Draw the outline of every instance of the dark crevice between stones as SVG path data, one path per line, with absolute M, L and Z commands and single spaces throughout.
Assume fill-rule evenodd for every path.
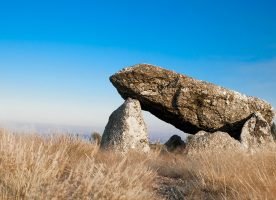
M 178 99 L 180 95 L 181 91 L 181 87 L 178 87 L 178 88 L 174 95 L 172 99 L 172 107 L 178 111 L 178 114 L 180 114 L 179 107 L 177 103 L 178 101 Z
M 248 116 L 248 117 L 244 119 L 231 124 L 227 124 L 215 131 L 218 131 L 227 132 L 230 136 L 239 141 L 241 140 L 240 136 L 241 136 L 242 129 L 244 125 L 254 114 L 254 113 Z

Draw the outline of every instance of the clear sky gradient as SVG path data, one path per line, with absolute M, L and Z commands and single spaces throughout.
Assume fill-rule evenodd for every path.
M 109 76 L 124 67 L 140 63 L 149 63 L 157 65 L 229 88 L 239 91 L 246 94 L 263 98 L 276 107 L 276 2 L 272 0 L 255 1 L 243 0 L 221 1 L 217 0 L 205 1 L 194 0 L 188 1 L 174 1 L 170 0 L 148 1 L 143 0 L 135 1 L 69 1 L 53 0 L 43 1 L 10 1 L 0 1 L 0 120 L 47 123 L 67 125 L 88 126 L 102 130 L 106 123 L 111 112 L 123 102 L 109 81 Z M 171 127 L 146 114 L 146 120 L 150 127 L 151 132 L 175 132 Z

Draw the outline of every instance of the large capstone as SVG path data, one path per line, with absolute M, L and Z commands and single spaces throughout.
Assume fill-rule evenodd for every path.
M 141 107 L 139 101 L 134 99 L 128 98 L 119 108 L 112 113 L 106 126 L 102 137 L 101 144 L 101 148 L 106 149 L 116 150 L 124 153 L 132 149 L 136 151 L 147 152 L 150 150 L 149 146 L 147 129 L 142 114 Z
M 146 64 L 140 64 L 122 70 L 110 77 L 110 80 L 117 89 L 121 96 L 125 99 L 129 97 L 139 100 L 143 109 L 150 112 L 160 119 L 173 125 L 177 128 L 187 133 L 194 134 L 201 130 L 209 132 L 223 131 L 228 133 L 234 138 L 239 139 L 240 133 L 243 126 L 253 113 L 258 112 L 263 116 L 268 123 L 272 125 L 273 113 L 271 105 L 260 99 L 243 95 L 239 93 L 213 84 L 198 80 L 158 67 Z

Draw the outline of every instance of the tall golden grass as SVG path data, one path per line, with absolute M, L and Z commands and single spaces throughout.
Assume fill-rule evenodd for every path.
M 0 135 L 0 198 L 3 199 L 112 199 L 116 200 L 143 199 L 154 199 L 154 193 L 151 186 L 156 174 L 151 170 L 142 162 L 129 162 L 128 158 L 116 154 L 112 155 L 103 153 L 98 153 L 98 147 L 80 139 L 63 136 L 58 136 L 45 139 L 41 137 L 33 135 L 20 135 L 12 134 L 2 131 Z
M 170 162 L 166 159 L 162 160 L 159 158 L 154 164 L 158 172 L 158 176 L 170 178 L 162 182 L 165 187 L 160 192 L 168 197 L 177 193 L 184 199 L 234 199 L 232 200 L 241 199 L 269 199 L 273 200 L 276 199 L 276 151 L 271 149 L 264 149 L 253 154 L 226 151 L 218 152 L 205 152 L 194 154 L 191 156 L 175 155 L 170 157 Z M 171 181 L 172 177 L 175 181 Z
M 61 136 L 45 137 L 34 135 L 13 134 L 6 131 L 0 131 L 0 199 L 106 199 L 115 200 L 188 199 L 276 199 L 276 151 L 272 149 L 263 150 L 253 154 L 226 151 L 216 152 L 203 152 L 191 155 L 161 153 L 157 150 L 147 154 L 142 154 L 131 152 L 126 155 L 121 155 L 114 152 L 101 152 L 96 144 L 92 144 L 86 141 L 68 136 Z

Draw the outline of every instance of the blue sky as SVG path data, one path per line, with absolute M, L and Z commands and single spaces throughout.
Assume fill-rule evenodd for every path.
M 108 80 L 109 76 L 124 67 L 138 63 L 149 63 L 157 65 L 204 80 L 216 83 L 229 88 L 237 90 L 246 94 L 263 98 L 276 106 L 276 22 L 276 2 L 271 0 L 255 1 L 201 1 L 197 0 L 191 1 L 143 1 L 63 1 L 59 0 L 37 1 L 14 1 L 0 1 L 0 71 L 1 75 L 0 84 L 0 120 L 33 122 L 70 125 L 89 126 L 102 130 L 110 113 L 121 104 L 122 100 Z M 173 128 L 146 114 L 146 119 L 150 127 L 151 132 L 175 132 Z

